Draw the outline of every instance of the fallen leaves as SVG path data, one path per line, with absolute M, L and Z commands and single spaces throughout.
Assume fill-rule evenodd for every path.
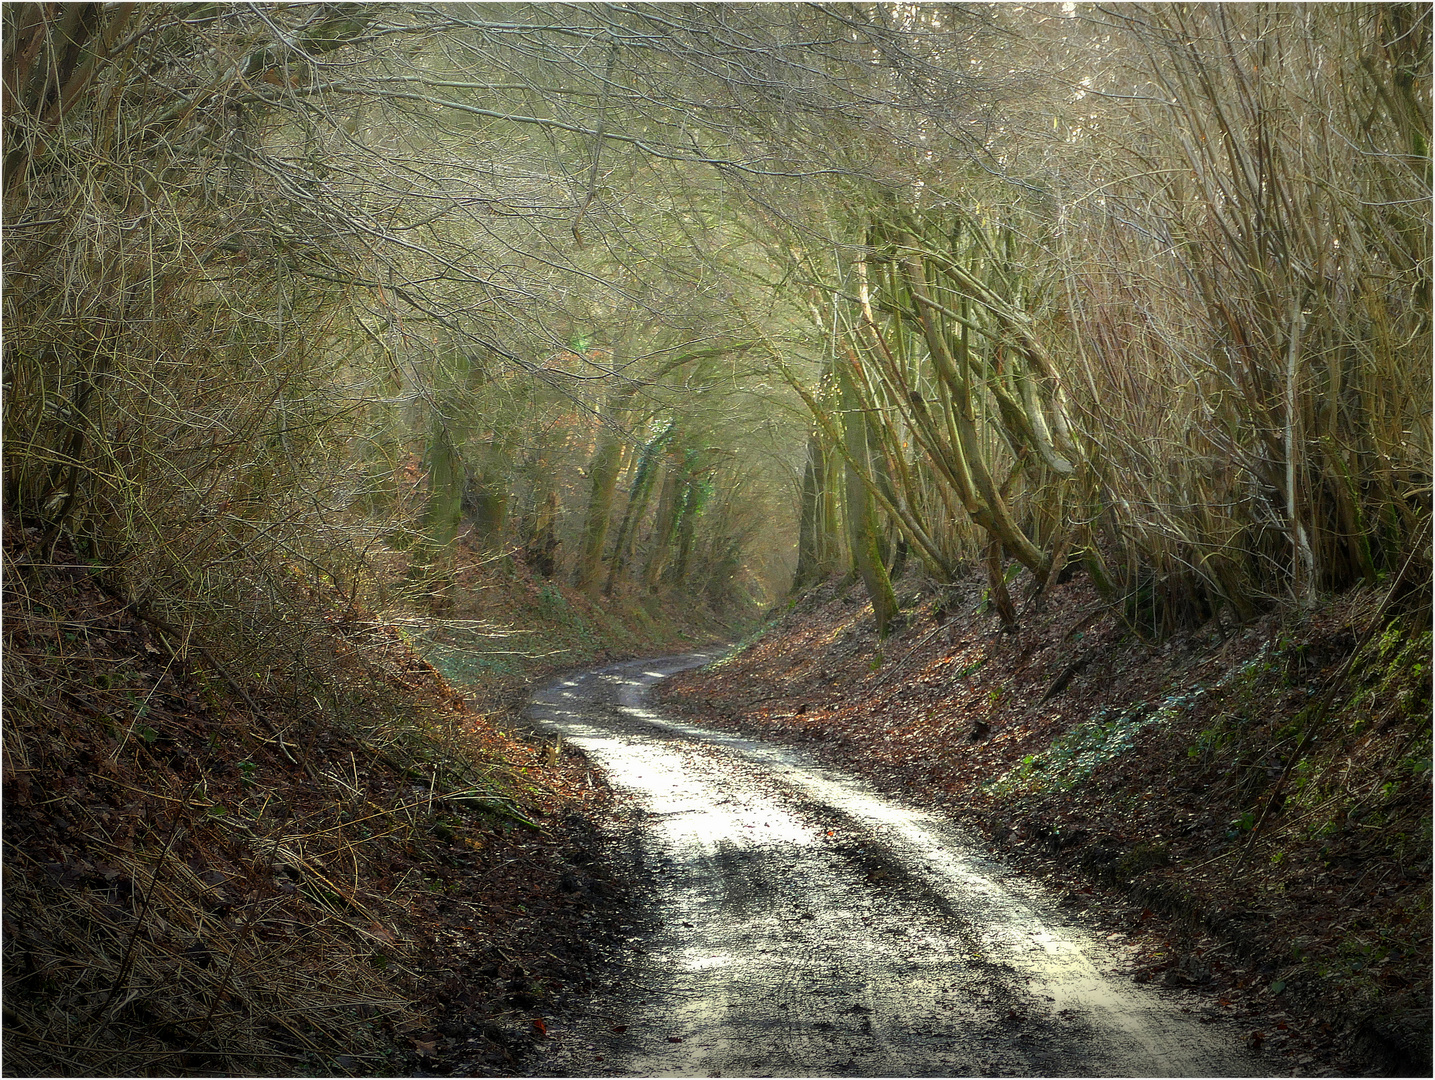
M 330 650 L 342 665 L 374 664 L 402 692 L 369 701 L 370 682 L 355 677 L 356 715 L 436 715 L 445 721 L 444 752 L 424 746 L 428 759 L 496 794 L 543 828 L 529 829 L 485 803 L 435 800 L 428 782 L 416 796 L 401 731 L 389 721 L 381 732 L 333 722 L 267 690 L 268 675 L 245 690 L 152 644 L 156 632 L 81 572 L 44 584 L 5 579 L 5 1055 L 18 1071 L 84 1071 L 84 1054 L 54 1063 L 49 1046 L 91 1043 L 92 1071 L 118 1059 L 137 1072 L 175 1068 L 163 1040 L 204 1041 L 203 1072 L 299 1072 L 302 1054 L 316 1052 L 372 1072 L 383 1050 L 408 1056 L 401 1068 L 438 1069 L 466 1061 L 483 1073 L 508 1068 L 534 1039 L 551 1035 L 544 1021 L 513 1023 L 514 996 L 537 1008 L 590 979 L 584 948 L 620 895 L 595 856 L 591 822 L 607 795 L 566 758 L 536 783 L 501 788 L 510 761 L 533 767 L 539 751 L 500 732 L 469 708 L 389 629 L 363 620 L 330 620 L 347 648 Z M 126 1023 L 75 1030 L 98 1002 L 111 1000 Z M 445 759 L 461 737 L 463 759 Z M 284 1003 L 273 1016 L 255 1002 Z
M 1335 822 L 1336 839 L 1309 840 L 1319 821 L 1282 812 L 1259 833 L 1256 855 L 1239 875 L 1230 872 L 1252 832 L 1229 832 L 1280 774 L 1309 693 L 1285 684 L 1293 672 L 1335 670 L 1355 640 L 1348 628 L 1368 621 L 1368 601 L 1352 593 L 1285 625 L 1274 615 L 1232 633 L 1207 626 L 1151 648 L 1128 636 L 1118 616 L 1079 578 L 1051 587 L 1014 634 L 1000 634 L 994 616 L 979 614 L 980 585 L 964 581 L 932 604 L 940 629 L 919 618 L 929 605 L 919 592 L 907 625 L 880 643 L 859 589 L 834 581 L 809 592 L 764 636 L 712 671 L 684 673 L 658 686 L 659 700 L 692 721 L 803 745 L 830 762 L 865 775 L 881 788 L 935 806 L 982 830 L 1008 859 L 1055 881 L 1064 904 L 1095 925 L 1116 924 L 1137 937 L 1131 977 L 1220 995 L 1221 1008 L 1258 1013 L 1286 1003 L 1330 1016 L 1378 989 L 1407 1016 L 1428 1015 L 1431 947 L 1429 846 L 1404 867 L 1379 850 L 1380 838 L 1429 833 L 1429 766 L 1403 788 L 1377 790 L 1405 740 L 1428 751 L 1429 669 L 1409 674 L 1402 694 L 1421 705 L 1404 716 L 1390 703 L 1368 723 L 1405 724 L 1403 735 L 1345 737 L 1330 727 L 1315 753 L 1332 762 L 1337 790 L 1361 791 L 1364 805 L 1406 815 L 1399 830 Z M 1380 962 L 1351 954 L 1335 910 L 1380 928 L 1388 947 Z M 1336 1036 L 1292 1034 L 1278 1051 L 1294 1060 L 1313 1046 L 1335 1061 Z M 1070 762 L 1083 751 L 1086 729 L 1106 740 L 1078 783 L 1066 784 Z M 1212 953 L 1217 944 L 1232 942 L 1244 959 Z M 761 711 L 747 705 L 757 687 L 768 688 Z M 1290 942 L 1305 941 L 1300 957 L 1291 958 Z M 1427 912 L 1417 930 L 1409 911 Z M 1272 1023 L 1258 1042 L 1271 1043 Z

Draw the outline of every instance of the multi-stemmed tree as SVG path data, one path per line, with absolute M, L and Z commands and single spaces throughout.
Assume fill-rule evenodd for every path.
M 6 506 L 44 547 L 69 530 L 130 589 L 180 617 L 224 596 L 240 608 L 282 594 L 275 571 L 358 586 L 370 555 L 404 537 L 414 580 L 431 589 L 462 521 L 492 550 L 518 549 L 598 594 L 631 577 L 652 587 L 680 588 L 698 550 L 725 565 L 738 535 L 760 549 L 789 533 L 804 582 L 846 565 L 864 577 L 884 623 L 892 615 L 891 572 L 907 551 L 941 578 L 983 560 L 998 608 L 1011 620 L 1008 559 L 1042 583 L 1082 558 L 1101 587 L 1153 627 L 1380 576 L 1420 532 L 1429 499 L 1429 11 L 1409 6 L 1062 8 L 687 6 L 241 8 L 11 5 L 5 10 Z M 730 495 L 742 484 L 789 492 L 790 531 L 739 524 Z M 751 454 L 758 417 L 777 433 Z

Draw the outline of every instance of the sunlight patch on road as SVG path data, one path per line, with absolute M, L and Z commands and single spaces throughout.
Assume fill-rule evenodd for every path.
M 835 1063 L 847 1075 L 933 1075 L 1056 1074 L 1075 1063 L 1080 1075 L 1247 1075 L 1250 1069 L 1151 995 L 1120 985 L 1098 968 L 1096 944 L 1043 898 L 977 849 L 970 834 L 941 815 L 888 799 L 863 780 L 824 766 L 807 753 L 665 718 L 644 704 L 644 693 L 667 673 L 650 660 L 627 668 L 620 664 L 539 694 L 531 716 L 560 726 L 564 737 L 602 767 L 614 789 L 634 796 L 660 925 L 633 940 L 644 993 L 621 1048 L 625 1075 L 804 1075 L 814 1062 Z
M 704 971 L 726 966 L 733 960 L 729 954 L 714 954 L 704 951 L 686 950 L 683 955 L 681 961 L 683 967 L 691 971 Z
M 621 711 L 652 726 L 711 745 L 721 746 L 747 761 L 768 768 L 774 776 L 816 801 L 834 808 L 872 830 L 881 843 L 901 854 L 906 867 L 963 908 L 982 955 L 1024 976 L 1029 990 L 1048 1000 L 1050 1012 L 1066 1011 L 1101 1017 L 1105 1027 L 1117 1030 L 1143 1049 L 1160 1068 L 1168 1058 L 1142 1019 L 1143 1005 L 1118 989 L 1095 968 L 1082 941 L 1059 930 L 975 865 L 975 860 L 952 843 L 953 828 L 926 811 L 902 806 L 870 792 L 862 781 L 831 772 L 797 751 L 667 719 L 635 703 L 635 687 L 625 686 Z

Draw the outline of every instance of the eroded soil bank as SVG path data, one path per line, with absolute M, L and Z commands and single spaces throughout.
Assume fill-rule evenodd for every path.
M 796 745 L 980 832 L 993 855 L 1059 886 L 1065 907 L 1124 950 L 1128 980 L 1186 988 L 1238 1023 L 1274 1072 L 1430 1074 L 1431 851 L 1429 630 L 1421 594 L 1385 607 L 1382 590 L 1352 592 L 1302 616 L 1243 627 L 1213 625 L 1159 645 L 1145 644 L 1078 579 L 1027 605 L 1017 634 L 1002 634 L 978 584 L 946 590 L 909 585 L 899 629 L 880 642 L 861 588 L 834 582 L 809 593 L 728 660 L 667 680 L 656 689 L 662 708 L 697 722 Z

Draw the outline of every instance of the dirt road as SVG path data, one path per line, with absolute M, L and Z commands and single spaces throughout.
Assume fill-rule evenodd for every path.
M 638 806 L 632 858 L 654 886 L 627 933 L 618 996 L 592 1002 L 587 1017 L 552 1033 L 533 1066 L 534 1074 L 681 1076 L 902 1075 L 1244 1076 L 1269 1066 L 1247 1053 L 1236 1034 L 1196 1003 L 1139 986 L 1115 974 L 1114 956 L 1037 886 L 1006 872 L 951 823 L 893 800 L 792 750 L 666 720 L 644 704 L 647 688 L 665 676 L 709 659 L 694 655 L 618 665 L 562 681 L 537 694 L 529 714 L 537 725 L 579 747 Z

